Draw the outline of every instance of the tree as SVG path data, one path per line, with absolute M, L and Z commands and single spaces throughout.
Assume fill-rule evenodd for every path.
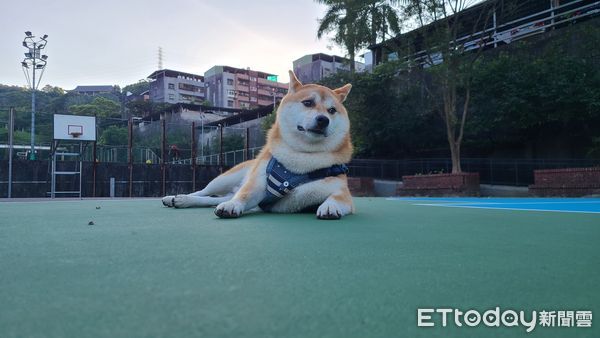
M 328 7 L 324 17 L 319 20 L 319 24 L 317 36 L 320 40 L 326 33 L 334 32 L 333 42 L 343 47 L 347 51 L 350 62 L 350 72 L 354 74 L 355 68 L 354 60 L 357 52 L 364 44 L 365 37 L 367 34 L 365 27 L 358 24 L 360 11 L 362 7 L 362 2 L 358 0 L 316 0 L 317 2 L 325 5 Z M 365 23 L 362 19 L 359 23 Z
M 360 20 L 365 21 L 360 24 L 369 28 L 369 35 L 366 39 L 366 42 L 370 45 L 376 45 L 380 37 L 383 42 L 389 33 L 396 34 L 400 34 L 400 20 L 398 16 L 398 12 L 394 6 L 401 1 L 377 0 L 365 0 L 363 10 L 361 11 Z
M 126 145 L 128 142 L 128 131 L 126 127 L 122 127 L 111 125 L 104 129 L 99 139 L 99 144 L 104 145 Z
M 333 42 L 342 47 L 347 51 L 350 61 L 350 72 L 354 74 L 355 68 L 354 60 L 357 52 L 364 47 L 369 45 L 376 44 L 378 37 L 384 39 L 386 34 L 390 31 L 394 33 L 399 33 L 400 29 L 399 20 L 396 9 L 391 5 L 399 1 L 381 0 L 315 0 L 319 3 L 326 5 L 328 8 L 323 18 L 319 19 L 319 25 L 317 33 L 317 38 L 322 39 L 323 35 L 332 32 L 334 33 Z
M 129 92 L 133 95 L 139 96 L 142 93 L 149 90 L 150 88 L 150 82 L 147 80 L 143 79 L 141 80 L 140 80 L 136 83 L 128 85 L 122 88 L 122 92 L 125 96 Z
M 131 116 L 141 117 L 145 116 L 149 114 L 153 111 L 153 102 L 149 101 L 135 100 L 133 101 L 127 102 L 125 105 L 129 110 Z
M 475 1 L 461 0 L 405 0 L 404 13 L 406 18 L 410 18 L 417 22 L 418 28 L 413 35 L 412 45 L 421 54 L 412 56 L 413 60 L 429 69 L 422 73 L 429 78 L 423 82 L 431 100 L 437 104 L 433 109 L 438 112 L 445 124 L 445 131 L 450 150 L 452 162 L 452 173 L 458 173 L 462 171 L 460 160 L 461 156 L 461 146 L 464 135 L 464 129 L 469 111 L 471 97 L 473 68 L 490 36 L 491 32 L 486 33 L 476 36 L 476 32 L 481 31 L 490 23 L 497 1 L 492 0 L 483 3 L 475 19 L 463 20 L 464 10 Z M 476 41 L 471 52 L 466 52 L 467 45 L 460 39 L 464 36 L 468 36 L 467 42 Z
M 65 94 L 65 93 L 64 89 L 46 84 L 41 90 L 41 91 L 46 93 L 53 94 L 61 95 Z
M 96 116 L 100 118 L 119 117 L 121 108 L 120 104 L 112 100 L 102 97 L 98 96 L 93 99 L 90 103 L 86 104 L 74 105 L 69 108 L 70 112 L 76 115 Z

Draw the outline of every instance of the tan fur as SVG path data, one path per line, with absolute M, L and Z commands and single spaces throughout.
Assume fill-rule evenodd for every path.
M 348 114 L 343 104 L 351 89 L 351 84 L 333 90 L 316 84 L 302 85 L 290 70 L 290 79 L 289 92 L 283 99 L 276 113 L 276 121 L 267 134 L 267 142 L 256 159 L 239 164 L 211 181 L 204 190 L 188 195 L 168 196 L 163 199 L 163 205 L 179 207 L 204 206 L 212 205 L 216 202 L 220 203 L 215 210 L 216 215 L 223 218 L 238 217 L 244 212 L 256 207 L 265 198 L 267 184 L 266 165 L 273 156 L 288 169 L 298 174 L 349 162 L 353 151 L 350 134 Z M 272 212 L 295 212 L 312 205 L 319 204 L 316 217 L 324 219 L 337 219 L 355 211 L 345 174 L 306 183 L 295 188 L 272 207 Z M 329 122 L 319 134 L 314 133 L 316 117 L 321 115 L 327 117 Z M 314 105 L 305 107 L 302 102 L 310 99 Z M 329 113 L 329 108 L 336 108 L 336 113 Z M 216 195 L 224 197 L 210 197 Z

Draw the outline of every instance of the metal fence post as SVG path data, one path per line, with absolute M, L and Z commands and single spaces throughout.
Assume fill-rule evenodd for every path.
M 162 120 L 161 121 L 161 172 L 162 176 L 161 193 L 163 196 L 166 195 L 166 159 L 165 161 L 166 155 L 166 120 L 164 119 Z
M 132 151 L 133 141 L 133 122 L 132 118 L 129 118 L 128 125 L 128 152 L 127 154 L 128 158 L 129 180 L 128 184 L 129 192 L 129 198 L 133 197 L 133 155 Z
M 249 149 L 250 141 L 249 143 L 250 133 L 250 128 L 246 128 L 245 148 L 244 157 L 244 161 L 250 160 L 249 159 Z
M 196 147 L 197 147 L 196 142 L 196 126 L 195 122 L 192 122 L 191 131 L 191 158 L 192 180 L 192 191 L 196 191 L 196 165 L 197 161 L 196 156 L 197 156 Z
M 92 162 L 93 160 L 92 169 L 92 174 L 93 178 L 92 187 L 92 196 L 96 198 L 96 184 L 97 164 L 98 164 L 97 157 L 97 141 L 93 142 Z
M 224 158 L 223 157 L 223 127 L 220 123 L 219 126 L 219 131 L 220 129 L 219 136 L 219 159 L 220 173 L 223 173 Z
M 8 179 L 8 189 L 7 187 L 8 198 L 12 198 L 12 180 L 13 158 L 13 140 L 14 134 L 13 136 L 14 124 L 14 107 L 10 107 L 9 116 L 9 156 Z

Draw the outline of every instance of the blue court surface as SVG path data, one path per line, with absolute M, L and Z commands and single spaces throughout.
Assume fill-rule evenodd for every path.
M 411 202 L 415 205 L 444 207 L 463 208 L 496 209 L 530 211 L 562 212 L 579 213 L 596 213 L 600 214 L 600 198 L 455 198 L 451 197 L 445 198 L 408 198 L 399 197 L 388 199 L 393 200 L 398 200 Z

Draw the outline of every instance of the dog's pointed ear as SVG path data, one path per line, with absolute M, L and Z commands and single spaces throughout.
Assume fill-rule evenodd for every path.
M 298 80 L 296 76 L 292 70 L 289 70 L 289 75 L 290 79 L 289 86 L 289 92 L 292 93 L 296 92 L 297 91 L 302 87 L 302 83 Z
M 338 96 L 339 101 L 343 103 L 346 99 L 351 90 L 352 86 L 351 84 L 347 84 L 342 87 L 338 88 L 332 91 Z

